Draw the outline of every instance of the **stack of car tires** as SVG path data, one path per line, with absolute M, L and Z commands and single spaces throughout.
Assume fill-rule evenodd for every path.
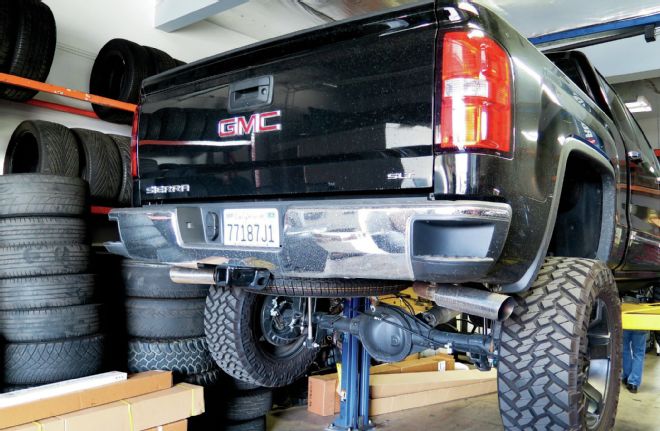
M 0 4 L 0 72 L 6 73 L 38 81 L 45 81 L 49 73 L 54 55 L 56 43 L 56 24 L 52 13 L 47 5 L 36 0 L 2 0 Z M 18 87 L 2 85 L 0 89 L 0 97 L 15 101 L 27 101 L 36 95 L 37 91 Z
M 103 338 L 100 334 L 99 304 L 94 303 L 94 277 L 88 273 L 90 250 L 87 240 L 85 219 L 87 187 L 83 181 L 77 178 L 35 174 L 0 175 L 0 337 L 3 341 L 1 358 L 3 363 L 1 378 L 5 390 L 37 385 L 94 374 L 101 369 L 103 350 Z
M 132 192 L 132 185 L 130 153 L 130 139 L 126 137 L 106 134 L 97 131 L 77 128 L 70 129 L 60 124 L 38 120 L 29 120 L 21 123 L 14 131 L 7 148 L 4 166 L 4 173 L 40 173 L 76 177 L 80 177 L 88 183 L 92 203 L 99 205 L 125 206 L 130 204 Z
M 192 379 L 203 381 L 211 378 L 216 367 L 207 349 L 204 335 L 203 318 L 205 299 L 208 290 L 206 286 L 174 284 L 169 278 L 169 270 L 166 265 L 154 264 L 130 260 L 125 260 L 122 264 L 122 274 L 126 298 L 125 302 L 126 330 L 128 337 L 128 371 L 135 372 L 158 369 L 165 370 L 172 370 L 179 379 Z
M 177 284 L 169 279 L 169 266 L 125 259 L 122 264 L 122 278 L 124 282 L 126 327 L 128 338 L 127 368 L 130 373 L 151 370 L 172 370 L 176 380 L 204 386 L 207 414 L 191 420 L 190 429 L 206 430 L 224 423 L 226 430 L 251 431 L 265 430 L 265 415 L 272 406 L 272 391 L 233 379 L 219 369 L 208 350 L 204 330 L 204 314 L 206 297 L 209 290 L 207 285 Z
M 171 69 L 184 63 L 171 57 L 166 53 L 153 47 L 143 46 L 125 39 L 112 39 L 105 44 L 98 54 L 95 60 L 90 78 L 90 93 L 130 103 L 137 103 L 142 82 L 145 78 Z M 131 124 L 133 120 L 133 113 L 99 105 L 93 105 L 93 109 L 100 118 L 106 121 L 122 124 Z

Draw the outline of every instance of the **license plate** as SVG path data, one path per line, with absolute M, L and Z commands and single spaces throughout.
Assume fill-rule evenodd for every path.
M 272 208 L 268 209 L 227 209 L 223 211 L 223 231 L 224 235 L 223 240 L 224 245 L 235 246 L 245 246 L 268 247 L 276 248 L 280 247 L 279 220 L 277 209 Z

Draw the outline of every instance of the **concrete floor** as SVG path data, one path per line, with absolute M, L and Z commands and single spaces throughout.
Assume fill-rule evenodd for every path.
M 430 431 L 437 430 L 484 431 L 501 429 L 502 425 L 499 415 L 496 394 L 474 398 L 378 416 L 374 418 L 378 430 L 407 430 L 414 431 L 421 430 Z M 622 387 L 620 395 L 618 411 L 614 431 L 643 431 L 660 430 L 660 358 L 652 353 L 646 356 L 642 386 L 637 394 L 632 394 Z M 319 431 L 324 429 L 333 417 L 322 417 L 308 413 L 303 406 L 280 411 L 272 411 L 268 418 L 268 431 Z

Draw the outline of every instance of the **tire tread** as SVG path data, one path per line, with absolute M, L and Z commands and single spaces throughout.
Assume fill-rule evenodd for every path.
M 613 296 L 612 300 L 619 303 L 611 271 L 601 262 L 586 259 L 550 257 L 547 258 L 530 290 L 525 294 L 511 317 L 502 324 L 498 364 L 498 385 L 500 412 L 505 430 L 527 430 L 536 429 L 579 430 L 583 428 L 585 406 L 581 383 L 584 379 L 580 350 L 586 348 L 586 332 L 592 305 L 596 297 L 596 290 L 604 286 L 609 289 L 604 293 Z M 615 413 L 611 413 L 609 423 L 603 423 L 604 430 L 613 427 Z M 613 340 L 613 345 L 616 353 L 621 340 Z M 614 361 L 621 361 L 613 353 Z M 620 370 L 620 363 L 612 365 Z M 618 387 L 613 389 L 618 397 Z M 617 411 L 615 401 L 613 411 Z
M 101 368 L 104 340 L 100 334 L 88 337 L 74 338 L 65 340 L 39 343 L 25 343 L 5 344 L 4 349 L 4 382 L 13 385 L 31 385 L 44 384 L 86 376 L 98 373 Z
M 168 370 L 180 375 L 202 374 L 216 367 L 210 355 L 204 337 L 197 338 L 162 341 L 131 339 L 128 344 L 128 372 L 139 372 L 153 370 Z

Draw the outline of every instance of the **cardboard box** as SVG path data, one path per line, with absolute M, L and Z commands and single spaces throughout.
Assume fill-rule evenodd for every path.
M 328 374 L 330 375 L 312 376 L 308 378 L 308 406 L 307 410 L 312 413 L 322 416 L 329 416 L 334 414 L 339 411 L 339 406 L 340 402 L 339 395 L 337 391 L 337 374 Z
M 408 356 L 400 362 L 410 361 L 413 360 L 420 359 L 420 353 L 415 353 Z
M 390 397 L 374 399 L 370 400 L 370 415 L 375 416 L 383 414 L 441 403 L 488 394 L 497 391 L 497 380 L 491 380 L 486 382 L 472 383 L 466 385 L 421 392 L 412 393 Z
M 397 363 L 397 365 L 400 369 L 400 373 L 424 372 L 427 371 L 439 371 L 439 360 L 431 358 L 425 358 L 416 360 Z
M 405 359 L 404 361 L 386 364 L 382 364 L 371 367 L 370 371 L 371 375 L 384 374 L 409 373 L 413 372 L 434 371 L 438 371 L 443 369 L 443 365 L 439 365 L 440 362 L 444 361 L 444 370 L 454 370 L 454 359 L 449 355 L 437 355 L 433 357 L 414 359 Z
M 61 415 L 39 423 L 26 424 L 20 431 L 139 431 L 157 429 L 161 425 L 163 430 L 172 431 L 186 430 L 186 423 L 177 423 L 187 418 L 204 412 L 203 387 L 182 383 L 173 387 L 153 393 Z M 172 424 L 166 426 L 161 424 Z
M 150 429 L 145 431 L 187 431 L 187 420 L 183 420 L 177 422 L 159 426 L 154 428 L 150 428 Z
M 374 399 L 379 398 L 383 398 L 412 393 L 428 391 L 437 389 L 450 388 L 495 380 L 497 375 L 494 369 L 488 372 L 482 372 L 477 370 L 461 371 L 429 372 L 398 374 L 376 375 L 371 377 L 370 382 L 370 397 Z
M 122 400 L 115 402 L 66 414 L 58 417 L 62 422 L 66 431 L 83 431 L 87 430 L 102 431 L 134 431 L 131 426 L 131 406 Z M 135 431 L 139 430 L 135 427 Z
M 134 428 L 135 431 L 148 429 L 164 424 L 176 422 L 186 418 L 204 413 L 204 396 L 203 387 L 185 383 L 181 383 L 169 389 L 155 393 L 148 394 L 126 400 L 131 406 Z M 79 431 L 74 430 L 67 428 L 67 431 Z M 86 431 L 82 428 L 80 431 Z
M 90 389 L 96 387 L 104 386 L 113 383 L 127 380 L 127 374 L 122 372 L 108 372 L 100 374 L 94 375 L 34 387 L 6 393 L 0 395 L 0 409 L 31 402 L 41 399 L 49 398 Z
M 308 411 L 322 416 L 329 416 L 339 412 L 340 406 L 339 395 L 337 391 L 337 374 L 330 374 L 322 376 L 313 376 L 308 379 Z M 427 371 L 442 371 L 454 369 L 454 359 L 451 355 L 441 354 L 437 354 L 432 357 L 423 358 L 419 358 L 419 354 L 414 354 L 407 357 L 401 362 L 377 365 L 370 368 L 370 372 L 371 376 L 380 375 L 386 375 L 406 373 L 415 373 Z
M 455 361 L 454 356 L 446 354 L 440 353 L 433 356 L 423 359 L 432 359 L 437 360 L 440 362 L 444 361 L 445 363 L 445 371 L 451 371 L 455 369 Z
M 373 399 L 393 397 L 401 395 L 451 388 L 492 381 L 496 380 L 496 369 L 486 372 L 476 370 L 460 371 L 441 371 L 419 372 L 388 374 L 371 374 L 370 379 L 370 397 Z M 322 416 L 328 416 L 338 413 L 340 409 L 340 401 L 337 389 L 337 373 L 320 376 L 313 376 L 308 379 L 308 411 Z
M 49 418 L 27 424 L 21 425 L 14 427 L 4 429 L 3 431 L 65 431 L 64 424 L 59 418 Z
M 96 406 L 107 404 L 124 399 L 166 389 L 172 387 L 172 372 L 160 371 L 143 372 L 132 376 L 127 380 L 102 386 L 44 399 L 0 409 L 0 429 L 33 422 Z
M 400 367 L 397 366 L 393 364 L 381 364 L 373 366 L 370 369 L 370 375 L 383 374 L 400 373 Z

